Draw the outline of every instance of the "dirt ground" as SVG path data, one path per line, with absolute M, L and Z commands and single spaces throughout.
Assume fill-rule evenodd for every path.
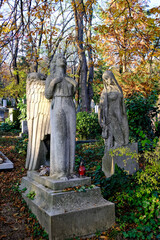
M 20 240 L 43 239 L 43 238 L 34 234 L 34 229 L 36 225 L 36 230 L 39 229 L 41 234 L 41 227 L 36 220 L 31 218 L 30 213 L 20 194 L 17 190 L 22 177 L 26 175 L 26 171 L 24 167 L 25 163 L 25 156 L 17 153 L 15 147 L 18 141 L 18 138 L 11 136 L 0 136 L 0 151 L 7 156 L 7 158 L 11 160 L 14 164 L 14 168 L 10 170 L 0 170 L 0 240 Z
M 7 202 L 7 204 L 5 200 L 1 201 L 0 214 L 0 239 L 13 240 L 22 240 L 20 239 L 31 240 L 32 238 L 33 237 L 28 237 L 28 233 L 26 232 L 25 219 L 21 216 L 20 215 L 16 208 L 15 208 L 11 202 Z

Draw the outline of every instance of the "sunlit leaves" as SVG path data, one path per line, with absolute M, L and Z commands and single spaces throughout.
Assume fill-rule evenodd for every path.
M 147 16 L 145 10 L 145 6 L 142 1 L 136 1 L 138 0 L 131 1 L 117 0 L 115 1 L 110 1 L 110 6 L 102 11 L 102 17 L 104 24 L 100 25 L 95 28 L 98 34 L 94 40 L 97 41 L 99 50 L 108 65 L 117 65 L 122 68 L 123 72 L 133 69 L 145 61 L 150 59 L 157 50 L 155 47 L 155 41 L 159 35 L 160 29 L 156 22 L 154 16 Z M 155 9 L 150 12 L 157 13 L 159 9 L 155 8 Z

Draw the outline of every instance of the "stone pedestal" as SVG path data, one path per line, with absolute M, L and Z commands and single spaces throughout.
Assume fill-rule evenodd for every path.
M 75 237 L 76 236 L 84 236 L 96 233 L 97 231 L 101 231 L 105 230 L 109 228 L 114 224 L 115 220 L 115 208 L 114 204 L 103 199 L 101 195 L 100 188 L 91 186 L 91 181 L 89 177 L 81 178 L 76 178 L 65 181 L 61 180 L 54 180 L 50 177 L 40 177 L 37 172 L 33 171 L 28 171 L 27 177 L 23 177 L 20 189 L 28 188 L 23 194 L 23 197 L 31 210 L 36 216 L 40 223 L 45 229 L 47 233 L 48 232 L 50 240 L 57 239 L 61 240 Z M 32 191 L 36 192 L 35 193 L 34 201 L 27 197 L 27 194 Z M 80 186 L 85 186 L 85 188 L 80 188 Z
M 104 173 L 107 178 L 113 175 L 115 170 L 115 164 L 116 164 L 121 168 L 125 170 L 128 174 L 132 174 L 136 172 L 139 168 L 138 162 L 137 161 L 132 155 L 132 153 L 138 153 L 138 144 L 136 143 L 131 143 L 133 144 L 129 144 L 123 147 L 125 149 L 125 153 L 123 154 L 122 155 L 121 151 L 117 151 L 116 155 L 112 156 L 111 155 L 109 151 L 104 154 L 102 161 L 102 169 Z

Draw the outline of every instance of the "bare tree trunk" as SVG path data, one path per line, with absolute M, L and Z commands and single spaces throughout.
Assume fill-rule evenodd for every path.
M 72 4 L 74 12 L 76 29 L 76 41 L 78 49 L 78 53 L 80 64 L 80 75 L 81 93 L 82 107 L 82 111 L 88 111 L 88 100 L 87 81 L 87 73 L 88 69 L 87 66 L 87 62 L 83 45 L 84 44 L 83 40 L 84 28 L 83 23 L 84 13 L 85 15 L 83 1 L 79 0 L 76 3 L 75 0 L 72 0 Z
M 13 69 L 15 73 L 16 81 L 17 84 L 19 84 L 20 80 L 17 66 L 17 62 L 18 50 L 18 45 L 19 43 L 18 38 L 16 38 L 15 43 L 15 47 L 13 55 Z
M 88 47 L 88 55 L 89 67 L 88 84 L 88 105 L 87 107 L 88 111 L 91 111 L 91 102 L 93 95 L 93 90 L 92 86 L 94 75 L 94 67 L 93 63 L 92 48 L 91 43 L 90 45 L 91 39 L 91 28 L 92 24 L 93 10 L 92 5 L 91 3 L 89 10 L 89 18 L 88 25 L 89 23 L 87 37 L 89 42 Z
M 88 98 L 87 83 L 87 71 L 88 71 L 87 67 L 87 63 L 85 53 L 84 51 L 79 55 L 81 67 L 80 74 L 81 91 L 82 107 L 82 111 L 87 111 L 90 110 L 86 107 L 88 107 Z
M 15 36 L 15 44 L 11 45 L 13 46 L 12 49 L 13 53 L 12 51 L 13 63 L 13 68 L 16 80 L 16 84 L 19 84 L 20 80 L 17 66 L 17 62 L 18 52 L 19 46 L 18 31 Z M 15 30 L 12 30 L 14 31 L 12 32 L 17 31 L 17 18 L 16 20 L 17 16 L 17 1 L 15 0 L 15 5 L 14 7 L 15 9 L 13 21 L 13 25 L 15 26 Z

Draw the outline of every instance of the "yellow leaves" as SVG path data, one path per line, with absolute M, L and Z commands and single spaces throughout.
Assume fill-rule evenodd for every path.
M 10 28 L 8 27 L 4 27 L 3 26 L 2 31 L 6 33 L 10 32 Z

